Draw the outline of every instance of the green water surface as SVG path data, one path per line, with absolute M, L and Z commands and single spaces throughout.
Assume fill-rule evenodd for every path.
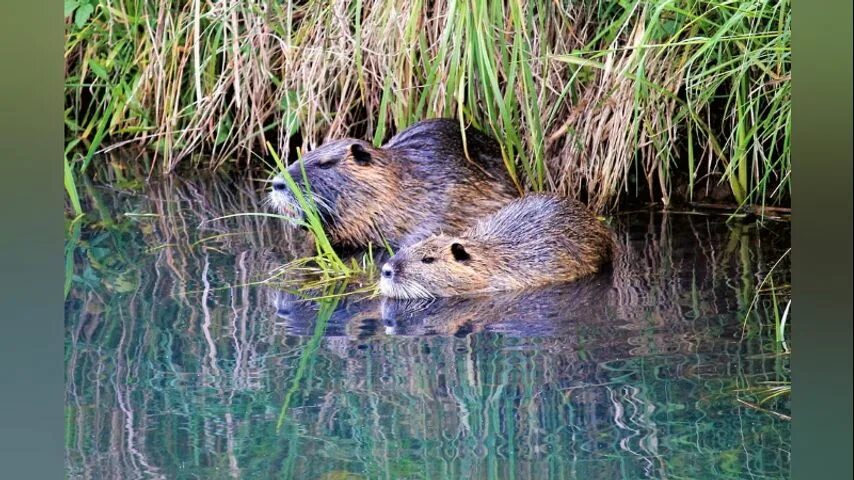
M 788 478 L 790 462 L 790 420 L 765 410 L 789 415 L 788 395 L 767 401 L 756 389 L 789 381 L 788 347 L 773 324 L 788 298 L 769 291 L 787 292 L 788 270 L 789 225 L 778 222 L 727 222 L 724 216 L 634 212 L 613 218 L 624 252 L 611 271 L 574 285 L 491 297 L 406 303 L 362 297 L 310 302 L 271 284 L 257 284 L 304 247 L 305 238 L 270 218 L 251 217 L 211 220 L 232 213 L 263 211 L 263 184 L 249 180 L 186 181 L 175 179 L 121 187 L 81 186 L 87 216 L 69 230 L 68 260 L 73 276 L 66 302 L 66 463 L 69 478 L 258 479 L 489 479 Z M 754 303 L 757 286 L 775 264 L 774 270 Z

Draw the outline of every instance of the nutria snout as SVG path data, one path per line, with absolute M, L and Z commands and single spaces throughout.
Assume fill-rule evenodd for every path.
M 311 151 L 288 168 L 288 173 L 301 188 L 307 199 L 315 205 L 326 232 L 332 242 L 338 245 L 363 246 L 372 243 L 379 245 L 387 242 L 395 246 L 411 244 L 440 229 L 451 234 L 459 233 L 473 224 L 475 218 L 495 211 L 519 195 L 508 174 L 497 141 L 472 127 L 465 129 L 465 145 L 459 123 L 455 120 L 436 119 L 419 122 L 402 131 L 380 148 L 360 140 L 349 138 L 329 142 Z M 282 214 L 298 220 L 304 220 L 304 215 L 282 176 L 274 178 L 269 196 L 271 205 Z
M 609 228 L 599 220 L 580 202 L 551 195 L 535 194 L 515 200 L 496 212 L 477 221 L 473 227 L 456 236 L 438 234 L 401 249 L 383 266 L 379 289 L 385 296 L 399 298 L 442 297 L 522 289 L 560 282 L 569 282 L 596 272 L 611 259 L 613 248 L 612 234 Z

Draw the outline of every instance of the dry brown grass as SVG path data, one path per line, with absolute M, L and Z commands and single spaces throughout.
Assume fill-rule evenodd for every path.
M 624 197 L 641 196 L 668 203 L 674 191 L 674 171 L 687 177 L 690 192 L 719 180 L 728 183 L 737 202 L 788 203 L 789 194 L 790 76 L 788 3 L 748 3 L 736 8 L 730 4 L 647 2 L 560 3 L 541 1 L 488 3 L 481 0 L 316 2 L 269 4 L 265 2 L 140 0 L 100 3 L 81 27 L 69 22 L 66 41 L 68 151 L 85 149 L 68 160 L 85 169 L 97 151 L 135 143 L 159 151 L 155 168 L 169 173 L 196 156 L 215 168 L 227 161 L 260 164 L 266 139 L 287 155 L 293 140 L 308 149 L 327 138 L 354 135 L 380 143 L 393 132 L 423 118 L 457 116 L 494 134 L 504 147 L 508 167 L 532 189 L 555 189 L 586 200 L 598 210 L 608 209 Z

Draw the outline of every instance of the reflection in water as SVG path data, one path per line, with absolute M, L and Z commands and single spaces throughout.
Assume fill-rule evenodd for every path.
M 261 210 L 262 186 L 244 182 L 184 182 L 176 179 L 149 185 L 143 194 L 88 186 L 88 210 L 102 216 L 85 230 L 75 252 L 75 282 L 66 302 L 66 447 L 69 476 L 76 478 L 386 478 L 390 479 L 485 478 L 777 478 L 789 476 L 790 423 L 737 403 L 738 390 L 767 381 L 788 380 L 788 357 L 776 355 L 766 302 L 755 306 L 743 332 L 742 323 L 759 281 L 790 243 L 786 225 L 727 225 L 719 217 L 643 214 L 618 219 L 625 253 L 608 273 L 574 284 L 487 297 L 408 302 L 359 297 L 308 300 L 271 286 L 254 284 L 305 247 L 305 239 L 268 218 L 246 217 L 206 221 L 230 213 Z M 778 284 L 787 284 L 788 265 L 780 265 Z M 785 397 L 765 407 L 788 409 Z
M 536 336 L 545 337 L 564 334 L 566 329 L 581 324 L 588 328 L 608 328 L 607 303 L 602 301 L 609 293 L 611 282 L 610 272 L 569 284 L 552 286 L 532 291 L 508 292 L 486 296 L 409 300 L 383 299 L 381 309 L 387 335 L 421 336 L 434 334 L 462 336 L 476 332 L 498 332 L 516 336 Z

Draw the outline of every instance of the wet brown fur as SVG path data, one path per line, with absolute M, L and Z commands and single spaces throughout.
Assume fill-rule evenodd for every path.
M 435 119 L 419 122 L 402 131 L 379 149 L 362 140 L 345 139 L 329 142 L 305 155 L 303 163 L 313 196 L 319 208 L 327 233 L 334 244 L 362 246 L 368 243 L 382 244 L 384 240 L 397 246 L 410 244 L 440 230 L 450 233 L 459 233 L 472 225 L 475 219 L 497 210 L 519 194 L 506 171 L 497 141 L 472 128 L 466 129 L 467 158 L 459 124 L 456 120 Z M 285 214 L 299 210 L 289 191 L 274 189 L 270 195 L 271 203 Z M 302 185 L 301 165 L 297 162 L 288 168 L 290 175 Z
M 509 203 L 500 210 L 479 220 L 474 226 L 457 236 L 438 234 L 398 251 L 383 267 L 384 275 L 379 286 L 384 295 L 397 298 L 442 297 L 521 289 L 561 282 L 569 282 L 596 272 L 611 259 L 614 248 L 611 230 L 580 202 L 551 195 L 533 194 Z

